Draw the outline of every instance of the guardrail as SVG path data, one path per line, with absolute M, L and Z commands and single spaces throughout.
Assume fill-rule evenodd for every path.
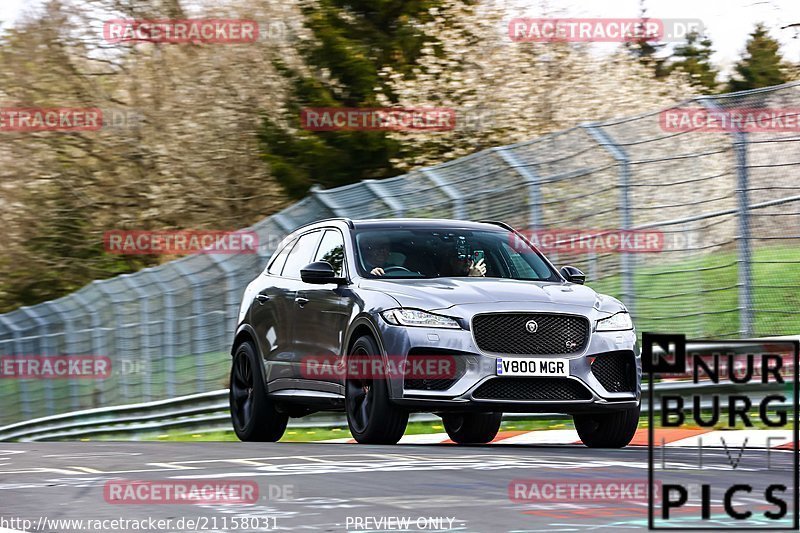
M 20 441 L 24 442 L 81 438 L 93 435 L 133 435 L 145 432 L 170 429 L 187 430 L 200 428 L 204 431 L 230 429 L 228 390 L 224 389 L 204 393 L 151 402 L 85 410 L 40 418 L 0 427 L 0 441 Z M 726 383 L 718 384 L 711 382 L 694 383 L 686 381 L 658 383 L 657 395 L 667 392 L 682 394 L 695 393 L 699 387 L 707 395 L 747 392 L 754 403 L 762 398 L 767 391 L 775 389 L 759 383 L 749 384 L 745 386 Z M 343 413 L 319 413 L 290 421 L 293 427 L 345 427 L 346 423 Z M 564 415 L 548 413 L 507 413 L 505 417 L 532 419 L 548 419 L 569 418 Z M 436 415 L 420 413 L 411 416 L 410 421 L 429 421 L 440 420 Z M 643 410 L 647 406 L 648 394 L 647 384 L 642 385 Z M 788 403 L 775 406 L 787 409 L 792 404 Z M 710 407 L 710 402 L 704 401 L 702 408 Z M 660 405 L 656 403 L 655 410 L 660 410 Z M 691 406 L 686 406 L 684 410 L 691 411 Z M 722 410 L 728 406 L 721 405 Z

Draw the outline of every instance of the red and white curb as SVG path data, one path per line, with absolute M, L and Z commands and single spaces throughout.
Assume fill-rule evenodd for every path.
M 742 448 L 746 444 L 748 448 L 762 448 L 791 449 L 793 445 L 793 430 L 725 430 L 721 431 L 698 429 L 658 429 L 654 438 L 654 446 L 679 447 L 735 447 Z M 559 445 L 582 444 L 575 429 L 559 430 L 507 431 L 501 431 L 490 444 L 541 445 Z M 407 435 L 400 440 L 398 444 L 453 444 L 446 433 Z M 648 446 L 648 429 L 638 429 L 629 446 Z M 321 441 L 329 443 L 356 443 L 351 437 Z

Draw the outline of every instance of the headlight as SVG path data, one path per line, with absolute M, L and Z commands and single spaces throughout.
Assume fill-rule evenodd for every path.
M 400 308 L 383 311 L 379 314 L 389 323 L 395 325 L 443 328 L 461 329 L 460 324 L 452 318 L 423 311 L 414 309 L 405 309 Z
M 624 312 L 619 312 L 611 316 L 597 321 L 595 331 L 612 331 L 633 330 L 633 324 L 628 312 L 622 311 Z

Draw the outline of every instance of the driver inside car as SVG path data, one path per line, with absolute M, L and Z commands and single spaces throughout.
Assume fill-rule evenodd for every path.
M 380 236 L 375 236 L 366 241 L 364 251 L 365 266 L 371 275 L 380 277 L 385 275 L 387 269 L 394 268 L 411 271 L 404 266 L 390 264 L 391 246 L 388 240 Z M 484 277 L 486 273 L 486 267 L 482 258 L 477 263 L 472 261 L 464 262 L 459 260 L 454 247 L 446 247 L 447 251 L 444 255 L 448 258 L 439 270 L 439 275 L 454 276 Z
M 380 237 L 372 237 L 365 243 L 364 253 L 365 265 L 370 274 L 374 276 L 382 276 L 386 273 L 383 269 L 398 265 L 389 265 L 388 262 L 391 250 L 389 241 Z

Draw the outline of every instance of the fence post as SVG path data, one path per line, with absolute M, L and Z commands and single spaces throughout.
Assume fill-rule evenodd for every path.
M 124 284 L 137 294 L 137 298 L 139 303 L 139 331 L 141 331 L 139 357 L 141 362 L 145 363 L 144 367 L 149 374 L 147 379 L 142 379 L 142 391 L 146 402 L 152 400 L 153 362 L 151 351 L 149 344 L 151 340 L 150 315 L 150 302 L 147 294 L 141 287 L 137 281 L 142 275 L 140 272 L 137 276 L 123 273 L 120 277 Z M 142 367 L 132 361 L 130 368 L 138 370 Z
M 448 183 L 431 168 L 424 168 L 420 170 L 431 182 L 453 201 L 453 218 L 462 220 L 467 218 L 467 215 L 464 203 L 463 195 L 454 187 Z
M 41 303 L 41 305 L 52 310 L 54 314 L 58 316 L 63 326 L 63 338 L 64 350 L 53 348 L 50 340 L 53 336 L 48 336 L 48 347 L 51 354 L 58 357 L 76 355 L 73 351 L 72 347 L 76 344 L 75 339 L 77 331 L 74 325 L 74 311 L 71 313 L 64 313 L 56 303 L 60 300 L 53 300 Z M 75 377 L 70 377 L 67 382 L 72 409 L 76 410 L 80 408 L 80 393 L 78 383 Z M 68 314 L 72 316 L 72 319 L 67 319 Z
M 57 412 L 54 401 L 54 389 L 55 385 L 52 379 L 45 379 L 43 384 L 44 390 L 46 409 L 49 415 Z M 36 322 L 42 332 L 49 330 L 47 321 L 42 318 L 38 311 L 38 306 L 29 307 L 24 306 L 19 309 Z M 53 356 L 62 354 L 51 351 L 50 340 L 50 335 L 42 333 L 39 337 L 39 353 L 35 355 L 46 355 Z
M 523 178 L 528 190 L 528 224 L 530 230 L 538 230 L 543 228 L 543 222 L 541 208 L 541 196 L 540 179 L 537 173 L 528 166 L 521 163 L 513 152 L 509 151 L 509 147 L 497 148 L 497 152 L 507 165 Z
M 753 333 L 752 266 L 752 257 L 750 224 L 749 179 L 747 161 L 747 134 L 737 128 L 731 131 L 732 144 L 736 161 L 737 187 L 736 191 L 737 201 L 737 213 L 739 234 L 737 245 L 737 273 L 739 320 L 739 332 L 742 337 L 751 337 Z M 700 98 L 700 103 L 710 111 L 717 113 L 725 113 L 724 109 L 719 106 L 714 100 L 706 98 Z
M 744 337 L 749 337 L 753 335 L 752 277 L 752 254 L 750 238 L 749 204 L 747 158 L 747 141 L 745 132 L 735 132 L 734 137 L 734 148 L 736 152 L 738 187 L 737 191 L 738 211 L 740 238 L 738 244 L 738 270 L 740 321 L 740 334 Z
M 223 327 L 225 332 L 230 333 L 230 341 L 233 342 L 233 335 L 236 329 L 238 317 L 238 311 L 242 295 L 235 283 L 235 274 L 230 265 L 226 262 L 226 258 L 219 257 L 217 254 L 208 254 L 209 258 L 214 264 L 223 274 L 225 286 Z M 228 349 L 225 345 L 224 349 Z M 242 294 L 244 290 L 242 287 Z
M 182 354 L 182 357 L 191 357 L 195 364 L 195 391 L 200 392 L 205 392 L 204 386 L 205 370 L 204 365 L 196 359 L 200 356 L 198 347 L 200 343 L 195 332 L 205 327 L 205 317 L 203 314 L 203 302 L 202 295 L 205 287 L 201 287 L 201 283 L 197 279 L 198 271 L 190 270 L 185 263 L 189 261 L 200 261 L 199 256 L 191 256 L 174 262 L 175 267 L 187 281 L 191 288 L 192 300 L 192 315 L 184 318 L 188 321 L 189 334 L 188 338 L 189 342 L 189 354 Z
M 118 385 L 117 389 L 120 391 L 116 396 L 117 403 L 121 397 L 124 403 L 129 402 L 129 391 L 128 374 L 121 371 L 122 355 L 122 335 L 121 326 L 125 326 L 120 318 L 120 303 L 106 287 L 107 282 L 108 283 L 115 278 L 111 278 L 106 280 L 97 280 L 92 282 L 105 299 L 111 303 L 111 311 L 113 318 L 110 327 L 115 328 L 115 342 L 112 363 L 112 369 L 117 367 Z M 107 355 L 111 357 L 110 345 L 106 344 L 109 348 Z
M 171 398 L 176 396 L 175 384 L 177 379 L 175 365 L 175 344 L 176 340 L 175 325 L 176 317 L 174 311 L 174 290 L 161 279 L 161 269 L 171 268 L 167 265 L 152 270 L 153 281 L 159 286 L 163 298 L 164 320 L 162 332 L 163 338 L 163 342 L 160 355 L 165 358 L 164 366 L 165 378 L 165 397 Z
M 380 181 L 371 179 L 363 180 L 364 185 L 379 199 L 385 203 L 392 211 L 395 217 L 402 218 L 405 214 L 405 208 L 401 201 L 397 198 L 393 197 L 387 193 Z
M 630 160 L 625 150 L 618 144 L 597 124 L 589 123 L 581 125 L 597 143 L 605 149 L 615 160 L 619 166 L 619 183 L 620 187 L 619 200 L 619 207 L 621 215 L 621 229 L 626 231 L 631 230 L 633 226 L 630 196 Z M 631 254 L 621 250 L 621 267 L 622 285 L 621 289 L 623 301 L 633 315 L 635 307 L 634 264 Z
M 91 318 L 91 348 L 93 356 L 109 356 L 102 347 L 102 338 L 99 334 L 101 331 L 101 323 L 97 311 L 91 306 L 83 295 L 81 291 L 76 291 L 73 295 L 86 312 Z M 105 403 L 104 399 L 105 391 L 105 387 L 100 387 L 97 398 L 99 406 Z M 112 363 L 112 372 L 115 369 Z
M 23 415 L 26 419 L 32 417 L 33 412 L 30 405 L 30 392 L 27 380 L 20 378 L 19 383 L 20 396 L 18 401 Z M 13 332 L 15 351 L 15 358 L 25 355 L 31 354 L 24 354 L 22 343 L 22 335 L 19 327 L 6 317 L 0 314 L 0 320 L 6 327 Z M 40 339 L 44 338 L 45 333 L 40 333 Z M 27 307 L 21 308 L 27 310 Z
M 344 216 L 340 211 L 338 207 L 333 204 L 325 195 L 322 188 L 318 185 L 314 185 L 310 188 L 310 192 L 313 198 L 321 204 L 332 212 L 335 217 Z

